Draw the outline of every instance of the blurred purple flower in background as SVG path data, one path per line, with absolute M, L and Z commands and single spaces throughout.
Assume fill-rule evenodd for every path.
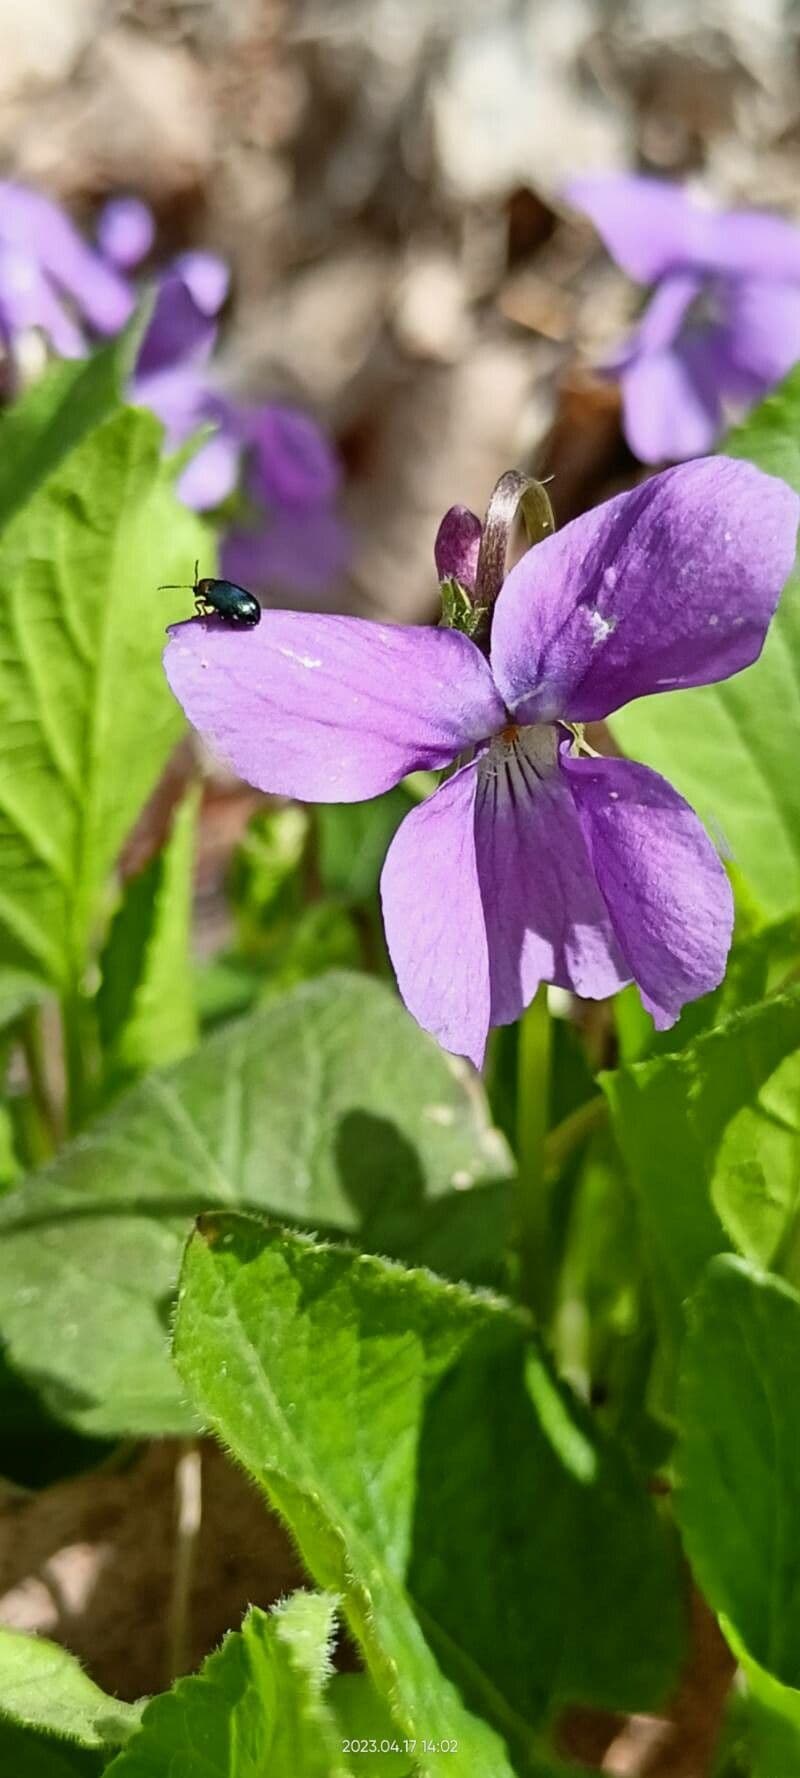
M 645 464 L 684 459 L 707 452 L 719 437 L 727 419 L 762 397 L 800 358 L 800 230 L 779 216 L 755 212 L 721 213 L 702 206 L 678 186 L 646 176 L 611 175 L 579 177 L 567 187 L 566 199 L 591 219 L 612 256 L 634 280 L 656 287 L 632 336 L 606 368 L 620 375 L 626 436 L 631 449 Z
M 341 475 L 333 448 L 314 419 L 287 403 L 245 404 L 227 395 L 220 386 L 211 363 L 230 282 L 228 265 L 218 255 L 198 249 L 177 255 L 157 277 L 155 304 L 130 384 L 131 400 L 152 410 L 165 425 L 165 450 L 176 453 L 203 427 L 210 432 L 179 473 L 177 492 L 186 505 L 208 512 L 240 494 L 242 510 L 222 540 L 223 572 L 263 593 L 275 589 L 312 598 L 321 597 L 347 566 L 351 544 L 349 531 L 338 511 Z M 13 369 L 24 340 L 38 330 L 58 356 L 79 357 L 90 350 L 93 335 L 113 336 L 126 324 L 135 306 L 136 290 L 131 278 L 152 252 L 157 230 L 151 209 L 135 196 L 114 197 L 100 211 L 95 248 L 87 244 L 61 207 L 35 190 L 0 181 L 0 335 Z
M 755 660 L 794 558 L 800 501 L 786 485 L 747 464 L 722 457 L 675 468 L 587 513 L 531 549 L 507 576 L 494 608 L 490 656 L 453 628 L 396 627 L 348 617 L 271 611 L 246 635 L 204 618 L 173 626 L 164 661 L 170 685 L 190 720 L 244 779 L 265 791 L 309 801 L 359 801 L 383 793 L 412 771 L 458 766 L 430 797 L 403 820 L 388 852 L 381 885 L 387 941 L 403 999 L 415 1018 L 447 1048 L 481 1063 L 490 1026 L 515 1021 L 543 980 L 600 999 L 634 979 L 658 1028 L 671 1026 L 684 1004 L 715 987 L 724 973 L 732 926 L 732 898 L 725 872 L 697 816 L 662 777 L 626 759 L 598 757 L 584 744 L 580 724 L 607 717 L 634 697 L 723 679 Z M 440 574 L 474 562 L 477 521 L 462 508 L 449 514 L 437 538 Z
M 100 335 L 113 335 L 125 325 L 134 307 L 133 291 L 116 266 L 90 247 L 58 205 L 42 194 L 11 182 L 0 180 L 0 336 L 13 363 L 19 339 L 33 329 L 41 330 L 58 356 L 79 358 L 88 348 L 84 325 Z

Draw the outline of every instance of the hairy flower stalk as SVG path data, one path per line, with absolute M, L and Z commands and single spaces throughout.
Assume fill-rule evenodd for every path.
M 755 660 L 794 558 L 800 502 L 788 486 L 748 464 L 719 457 L 671 469 L 542 539 L 502 578 L 498 536 L 485 551 L 476 517 L 454 508 L 439 531 L 436 553 L 440 578 L 458 585 L 491 629 L 400 627 L 348 617 L 268 610 L 252 634 L 239 634 L 206 617 L 173 626 L 165 655 L 167 678 L 191 721 L 245 779 L 267 791 L 309 801 L 356 801 L 377 796 L 414 770 L 456 767 L 402 823 L 388 852 L 380 885 L 387 942 L 403 999 L 415 1018 L 447 1048 L 482 1064 L 489 1028 L 517 1020 L 543 980 L 600 999 L 634 980 L 658 1028 L 671 1026 L 685 1003 L 717 986 L 724 972 L 732 928 L 732 898 L 724 869 L 696 814 L 661 776 L 629 760 L 585 755 L 579 725 L 607 717 L 634 697 L 722 680 Z

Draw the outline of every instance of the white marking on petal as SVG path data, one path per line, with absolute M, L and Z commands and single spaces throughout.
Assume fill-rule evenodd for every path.
M 617 626 L 617 620 L 613 617 L 605 617 L 598 609 L 592 609 L 588 613 L 592 634 L 592 646 L 596 647 L 602 643 L 613 633 Z
M 302 666 L 308 669 L 312 669 L 320 667 L 323 664 L 321 659 L 298 653 L 287 646 L 280 646 L 278 650 L 284 657 L 295 661 Z
M 711 614 L 708 619 L 708 623 L 709 627 L 717 627 L 720 620 L 718 614 Z

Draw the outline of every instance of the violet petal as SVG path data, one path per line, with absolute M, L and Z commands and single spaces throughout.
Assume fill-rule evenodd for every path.
M 263 515 L 262 522 L 255 528 L 240 527 L 229 532 L 223 540 L 221 557 L 223 572 L 237 583 L 266 592 L 292 594 L 314 601 L 331 590 L 345 573 L 352 555 L 353 539 L 350 527 L 336 511 L 327 506 L 307 511 L 295 508 L 276 509 Z
M 124 271 L 140 264 L 150 251 L 155 237 L 155 223 L 152 211 L 143 201 L 133 196 L 120 196 L 111 199 L 104 205 L 97 222 L 97 242 L 102 254 Z
M 670 349 L 648 352 L 636 357 L 621 374 L 620 382 L 623 404 L 623 429 L 630 448 L 642 464 L 655 465 L 669 461 L 682 461 L 705 454 L 712 448 L 722 429 L 722 392 L 709 378 L 695 375 L 694 354 L 679 344 Z
M 503 713 L 486 661 L 469 639 L 453 632 L 419 627 L 392 626 L 344 616 L 265 610 L 257 628 L 243 633 L 203 619 L 172 626 L 164 664 L 171 688 L 190 721 L 244 779 L 262 790 L 311 801 L 356 801 L 376 796 L 416 769 L 441 767 L 502 723 Z
M 0 242 L 18 248 L 41 267 L 59 288 L 72 297 L 90 324 L 101 333 L 114 334 L 127 322 L 134 305 L 133 292 L 125 279 L 85 242 L 66 214 L 43 194 L 8 181 L 0 181 Z
M 779 381 L 800 358 L 800 284 L 770 283 L 754 278 L 742 280 L 731 286 L 727 302 L 727 347 L 731 362 L 752 376 L 751 399 Z
M 171 451 L 187 440 L 199 427 L 205 418 L 216 417 L 209 412 L 209 398 L 206 367 L 190 361 L 147 375 L 135 374 L 130 386 L 130 398 L 137 405 L 148 407 L 162 422 L 166 431 L 165 445 Z
M 203 249 L 194 249 L 176 256 L 172 268 L 186 286 L 196 307 L 208 318 L 216 316 L 225 303 L 230 287 L 230 269 L 225 260 L 214 253 Z
M 703 280 L 698 274 L 682 272 L 665 276 L 654 291 L 641 316 L 634 337 L 636 353 L 661 351 L 671 346 L 676 339 L 689 307 L 703 290 Z
M 243 436 L 250 450 L 248 484 L 255 499 L 271 505 L 306 508 L 328 504 L 336 494 L 341 479 L 339 465 L 329 440 L 315 420 L 300 410 L 272 402 L 243 415 Z
M 735 277 L 751 277 L 761 280 L 778 280 L 800 284 L 800 229 L 786 218 L 767 212 L 734 211 L 727 213 L 715 213 L 710 215 L 704 244 L 705 262 L 711 269 Z
M 381 896 L 387 944 L 402 998 L 415 1019 L 448 1050 L 471 1059 L 477 1068 L 482 1065 L 490 1022 L 490 997 L 487 937 L 477 867 L 474 812 L 479 770 L 475 761 L 452 776 L 404 819 L 389 848 L 381 879 Z
M 154 309 L 139 352 L 135 373 L 137 378 L 149 377 L 187 361 L 205 360 L 210 354 L 217 336 L 217 325 L 196 303 L 186 282 L 176 271 L 170 270 L 162 279 L 158 287 Z
M 219 505 L 234 491 L 238 480 L 241 448 L 237 439 L 221 431 L 201 445 L 183 470 L 176 484 L 176 492 L 184 504 L 197 511 L 207 511 Z
M 499 692 L 519 722 L 562 719 L 580 721 L 603 718 L 632 699 L 653 692 L 715 682 L 756 660 L 783 586 L 794 564 L 800 501 L 785 483 L 745 462 L 718 455 L 669 469 L 585 514 L 529 550 L 508 576 L 494 609 L 491 663 Z
M 610 996 L 630 978 L 596 880 L 575 806 L 557 760 L 557 730 L 546 724 L 523 732 L 511 746 L 496 738 L 478 764 L 479 786 L 475 816 L 478 870 L 489 942 L 492 1025 L 515 1021 L 533 998 L 540 981 L 557 984 L 590 999 Z
M 671 1027 L 686 1003 L 716 988 L 724 975 L 733 927 L 733 898 L 725 871 L 696 814 L 665 780 L 646 767 L 626 760 L 571 758 L 564 747 L 561 761 L 578 811 L 594 867 L 623 954 L 658 1029 Z
M 47 336 L 56 352 L 64 358 L 81 357 L 86 349 L 85 337 L 62 303 L 38 264 L 21 249 L 0 244 L 0 309 L 4 336 L 11 343 L 16 335 L 31 328 L 41 329 Z
M 590 218 L 611 256 L 636 281 L 649 285 L 671 270 L 707 263 L 707 244 L 717 217 L 692 201 L 680 185 L 648 176 L 613 174 L 575 178 L 565 190 L 565 200 Z

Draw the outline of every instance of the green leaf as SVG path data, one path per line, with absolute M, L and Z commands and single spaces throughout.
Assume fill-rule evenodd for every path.
M 128 327 L 110 343 L 100 348 L 87 360 L 58 362 L 0 417 L 0 530 L 74 449 L 124 401 L 124 391 L 148 316 L 144 306 Z
M 720 1256 L 712 1263 L 692 1303 L 679 1383 L 676 1511 L 688 1553 L 702 1591 L 717 1613 L 724 1615 L 751 1656 L 783 1685 L 800 1686 L 800 1413 L 800 1298 L 788 1285 L 730 1256 Z
M 744 1703 L 744 1715 L 750 1762 L 748 1769 L 751 1778 L 777 1778 L 778 1774 L 791 1774 L 800 1770 L 800 1690 L 782 1684 L 768 1673 L 753 1659 L 724 1615 L 721 1619 L 722 1628 L 743 1670 L 747 1687 Z
M 780 1256 L 786 1265 L 794 1263 L 800 1175 L 800 993 L 795 989 L 733 1015 L 680 1053 L 636 1064 L 603 1078 L 618 1142 L 627 1162 L 638 1197 L 655 1299 L 665 1343 L 665 1360 L 672 1366 L 683 1335 L 683 1306 L 710 1256 L 734 1245 L 747 1257 L 768 1264 Z
M 368 1675 L 363 1672 L 335 1674 L 330 1686 L 328 1700 L 337 1722 L 342 1743 L 356 1741 L 359 1745 L 359 1752 L 350 1756 L 360 1778 L 408 1778 L 416 1769 L 414 1754 L 403 1749 L 403 1740 L 384 1701 L 378 1694 Z
M 229 1205 L 256 1208 L 307 1226 L 341 1232 L 378 1251 L 420 1259 L 450 1273 L 485 1279 L 501 1271 L 507 1234 L 508 1152 L 489 1124 L 481 1087 L 417 1027 L 389 990 L 365 977 L 329 975 L 207 1038 L 192 1056 L 132 1088 L 53 1162 L 0 1199 L 0 1328 L 13 1366 L 43 1389 L 50 1409 L 80 1430 L 96 1434 L 181 1432 L 193 1425 L 171 1364 L 166 1338 L 174 1287 L 190 1218 L 202 1207 Z
M 293 805 L 259 810 L 252 819 L 234 857 L 229 879 L 238 936 L 236 950 L 223 960 L 230 969 L 239 965 L 239 982 L 228 984 L 242 992 L 242 969 L 250 969 L 251 999 L 284 991 L 329 969 L 357 967 L 362 959 L 358 933 L 348 910 L 339 903 L 327 900 L 308 901 L 309 841 L 313 827 L 309 810 Z M 210 996 L 205 992 L 202 999 L 208 1009 Z M 216 959 L 209 968 L 219 967 Z
M 367 902 L 376 894 L 381 871 L 388 847 L 401 821 L 414 805 L 414 800 L 402 784 L 382 796 L 363 802 L 344 805 L 321 804 L 314 813 L 318 824 L 320 876 L 325 890 L 355 902 Z
M 40 1003 L 45 996 L 45 989 L 37 977 L 22 970 L 12 969 L 0 969 L 0 1030 L 13 1023 L 24 1013 Z
M 163 679 L 160 659 L 165 623 L 185 609 L 186 595 L 158 591 L 159 580 L 184 578 L 196 555 L 203 553 L 203 531 L 196 518 L 177 502 L 160 461 L 161 428 L 149 413 L 123 408 L 92 430 L 54 466 L 46 451 L 43 466 L 52 470 L 15 512 L 0 538 L 0 837 L 5 861 L 0 896 L 0 965 L 22 970 L 64 991 L 80 984 L 114 860 L 180 733 L 182 717 Z
M 739 936 L 735 933 L 725 976 L 717 990 L 687 1004 L 675 1026 L 666 1031 L 656 1032 L 650 1017 L 644 1010 L 637 989 L 632 985 L 616 996 L 613 1004 L 622 1061 L 627 1063 L 658 1054 L 673 1053 L 684 1048 L 735 1012 L 754 1004 L 781 988 L 794 973 L 800 956 L 800 918 L 795 914 L 781 921 L 764 924 Z
M 107 1075 L 116 1083 L 188 1055 L 197 1041 L 197 1023 L 189 958 L 196 823 L 199 795 L 195 789 L 186 797 L 175 814 L 169 839 L 163 850 L 126 884 L 124 897 L 112 923 L 101 961 L 101 984 L 97 998 L 98 1021 Z
M 800 774 L 791 768 L 790 748 L 800 726 L 800 581 L 796 574 L 788 583 L 759 661 L 742 673 L 720 684 L 638 700 L 610 718 L 614 737 L 629 754 L 663 773 L 693 805 L 715 834 L 720 834 L 766 910 L 776 916 L 792 911 L 800 902 Z M 798 367 L 723 443 L 726 454 L 744 458 L 800 489 L 800 371 Z
M 5 1352 L 0 1345 L 0 1477 L 28 1491 L 45 1488 L 62 1479 L 93 1468 L 108 1456 L 113 1447 L 109 1443 L 86 1438 L 65 1426 L 48 1413 L 40 1395 L 9 1367 Z
M 23 1728 L 74 1743 L 86 1749 L 115 1749 L 125 1742 L 139 1721 L 142 1707 L 109 1697 L 84 1673 L 75 1657 L 57 1644 L 38 1637 L 0 1628 L 0 1714 Z
M 557 1382 L 529 1336 L 528 1319 L 500 1299 L 397 1266 L 234 1217 L 210 1216 L 190 1243 L 182 1276 L 175 1336 L 176 1362 L 199 1411 L 262 1488 L 289 1526 L 313 1579 L 341 1595 L 343 1612 L 402 1736 L 416 1739 L 421 1772 L 509 1777 L 501 1735 L 524 1757 L 534 1756 L 537 1728 L 559 1703 L 575 1699 L 621 1709 L 655 1703 L 670 1683 L 680 1646 L 680 1608 L 672 1553 L 652 1503 L 614 1447 L 596 1438 L 590 1418 Z M 422 1741 L 457 1740 L 457 1752 L 423 1754 Z
M 239 1631 L 230 1633 L 197 1675 L 178 1680 L 170 1692 L 154 1699 L 147 1705 L 140 1730 L 108 1769 L 108 1778 L 262 1778 L 348 1778 L 350 1768 L 340 1753 L 340 1737 L 323 1697 L 330 1668 L 329 1652 L 336 1600 L 323 1595 L 298 1592 L 268 1615 L 253 1606 Z
M 0 1771 L 9 1778 L 98 1778 L 105 1766 L 105 1756 L 96 1750 L 90 1750 L 34 1733 L 0 1717 Z

